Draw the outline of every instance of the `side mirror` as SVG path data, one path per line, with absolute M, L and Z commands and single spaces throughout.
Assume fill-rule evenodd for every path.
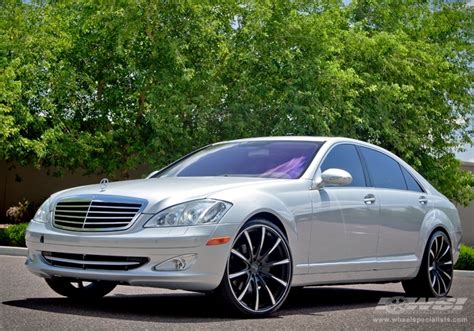
M 344 170 L 335 168 L 331 168 L 326 170 L 316 179 L 315 186 L 316 189 L 320 189 L 325 186 L 331 185 L 338 186 L 342 186 L 350 184 L 352 181 L 352 177 L 350 173 Z

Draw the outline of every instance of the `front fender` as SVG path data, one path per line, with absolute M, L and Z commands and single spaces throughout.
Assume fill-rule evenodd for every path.
M 299 190 L 289 190 L 285 192 L 269 192 L 257 190 L 248 191 L 240 190 L 241 191 L 234 190 L 231 192 L 227 191 L 211 196 L 210 198 L 220 199 L 232 202 L 233 206 L 221 221 L 221 223 L 238 223 L 240 228 L 250 219 L 262 213 L 269 213 L 279 220 L 285 230 L 292 252 L 294 264 L 307 264 L 307 258 L 310 238 L 312 209 L 309 191 Z
M 233 206 L 225 216 L 221 223 L 239 223 L 241 227 L 250 219 L 259 214 L 263 213 L 267 213 L 271 214 L 280 220 L 284 227 L 289 240 L 292 240 L 297 234 L 297 228 L 294 213 L 279 199 L 275 196 L 264 192 L 260 192 L 247 195 L 242 195 L 228 200 L 233 201 Z

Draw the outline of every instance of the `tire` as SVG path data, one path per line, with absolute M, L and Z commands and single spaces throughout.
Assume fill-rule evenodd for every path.
M 226 268 L 223 278 L 216 292 L 225 304 L 230 307 L 233 312 L 248 317 L 262 317 L 270 315 L 280 307 L 288 296 L 291 284 L 293 269 L 293 262 L 287 239 L 278 227 L 265 219 L 251 220 L 242 227 L 233 243 L 232 248 L 227 261 Z
M 431 236 L 427 244 L 418 274 L 413 280 L 402 281 L 402 285 L 407 295 L 414 297 L 443 297 L 448 294 L 452 284 L 453 274 L 453 254 L 450 240 L 444 232 L 440 231 L 436 231 Z
M 82 300 L 97 299 L 101 298 L 111 292 L 115 288 L 117 284 L 112 282 L 100 281 L 95 281 L 71 280 L 64 279 L 58 278 L 51 278 L 49 279 L 45 279 L 50 288 L 58 294 L 69 298 L 75 300 Z M 76 283 L 76 286 L 72 285 Z

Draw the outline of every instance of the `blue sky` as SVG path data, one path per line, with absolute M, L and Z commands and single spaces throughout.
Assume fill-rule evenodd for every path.
M 460 153 L 456 153 L 458 159 L 462 160 L 462 161 L 474 163 L 474 148 L 472 147 L 467 146 L 468 149 L 464 152 Z

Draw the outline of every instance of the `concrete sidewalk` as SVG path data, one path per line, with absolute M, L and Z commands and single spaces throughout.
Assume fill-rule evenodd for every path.
M 15 256 L 27 256 L 27 248 L 23 247 L 2 246 L 1 246 L 0 247 L 0 255 Z

